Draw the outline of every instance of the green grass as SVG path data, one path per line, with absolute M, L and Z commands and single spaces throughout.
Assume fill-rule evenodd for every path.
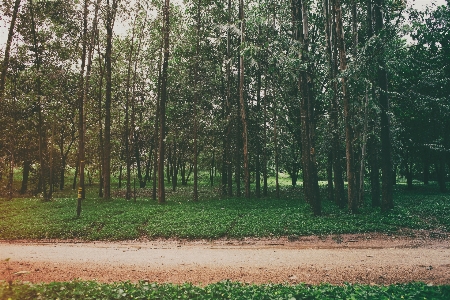
M 74 282 L 39 284 L 19 283 L 13 284 L 10 288 L 6 283 L 0 284 L 0 299 L 172 299 L 256 299 L 260 300 L 271 299 L 378 299 L 450 299 L 450 286 L 429 286 L 423 283 L 414 283 L 385 286 L 375 286 L 355 284 L 347 284 L 340 286 L 326 284 L 316 285 L 308 285 L 304 284 L 296 285 L 271 284 L 259 285 L 252 285 L 226 281 L 208 285 L 204 287 L 200 287 L 189 284 L 178 285 L 168 284 L 157 284 L 142 282 L 135 284 L 127 282 L 108 284 L 102 284 L 95 282 L 74 281 Z
M 145 196 L 138 198 L 136 202 L 120 198 L 108 201 L 92 197 L 93 191 L 83 203 L 82 217 L 76 218 L 76 198 L 56 198 L 49 202 L 44 202 L 37 198 L 22 198 L 9 201 L 0 201 L 0 239 L 41 239 L 130 240 L 144 237 L 151 238 L 165 238 L 214 239 L 222 237 L 231 238 L 318 235 L 377 232 L 392 233 L 402 229 L 421 230 L 435 230 L 441 232 L 450 232 L 450 215 L 446 212 L 450 211 L 450 194 L 437 194 L 436 189 L 422 186 L 413 191 L 406 191 L 403 186 L 398 186 L 395 195 L 395 209 L 383 215 L 378 208 L 374 209 L 368 204 L 361 208 L 360 214 L 352 215 L 345 210 L 340 210 L 332 203 L 323 201 L 323 217 L 314 217 L 309 206 L 302 199 L 303 194 L 300 189 L 289 188 L 283 189 L 282 198 L 249 199 L 239 198 L 220 199 L 211 192 L 210 200 L 195 202 L 189 201 L 190 197 L 182 194 L 169 194 L 168 203 L 160 205 Z

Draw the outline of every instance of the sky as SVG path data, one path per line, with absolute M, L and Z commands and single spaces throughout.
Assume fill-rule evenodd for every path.
M 7 32 L 9 28 L 9 26 L 10 18 L 7 18 L 1 14 L 0 15 L 0 48 L 2 52 L 4 48 L 7 40 Z M 427 5 L 432 4 L 441 5 L 445 5 L 447 1 L 443 0 L 407 0 L 408 4 L 412 5 L 413 7 L 418 9 L 422 9 Z M 173 0 L 171 1 L 177 2 L 180 0 Z

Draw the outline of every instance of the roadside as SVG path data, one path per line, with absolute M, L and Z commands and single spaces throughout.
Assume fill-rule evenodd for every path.
M 391 236 L 384 234 L 354 234 L 321 237 L 313 236 L 270 239 L 215 240 L 211 241 L 203 240 L 190 241 L 182 240 L 129 241 L 119 242 L 35 241 L 0 241 L 0 280 L 18 280 L 34 282 L 69 281 L 77 279 L 107 282 L 145 280 L 151 282 L 160 282 L 206 284 L 228 279 L 234 281 L 253 283 L 303 283 L 316 284 L 325 282 L 335 284 L 351 283 L 386 284 L 420 281 L 430 284 L 450 284 L 450 244 L 446 238 L 434 238 L 428 234 L 411 237 L 395 235 Z

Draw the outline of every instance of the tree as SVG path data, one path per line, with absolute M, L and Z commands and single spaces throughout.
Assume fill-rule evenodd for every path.
M 312 60 L 312 53 L 310 52 L 309 25 L 308 17 L 309 11 L 307 0 L 292 0 L 292 9 L 294 34 L 294 38 L 299 44 L 300 49 L 299 54 L 299 59 L 304 66 L 300 71 L 298 78 L 298 90 L 300 91 L 301 107 L 302 143 L 302 152 L 304 191 L 306 201 L 311 205 L 315 215 L 321 215 L 321 206 L 318 183 L 316 160 L 315 135 L 315 99 L 313 81 Z
M 393 195 L 392 172 L 393 168 L 392 161 L 390 127 L 389 113 L 390 109 L 388 93 L 388 82 L 385 59 L 384 56 L 384 44 L 383 38 L 384 34 L 383 29 L 384 29 L 383 4 L 384 0 L 375 0 L 374 14 L 375 18 L 375 32 L 380 40 L 379 48 L 380 54 L 377 62 L 378 64 L 378 75 L 379 97 L 379 103 L 381 111 L 381 154 L 382 162 L 381 160 L 382 172 L 382 211 L 387 211 L 393 208 Z
M 112 2 L 110 5 L 110 0 L 107 0 L 106 15 L 106 42 L 105 63 L 106 87 L 105 112 L 104 135 L 104 146 L 103 155 L 104 159 L 103 163 L 104 189 L 104 199 L 110 199 L 111 195 L 111 112 L 112 90 L 112 63 L 111 59 L 112 51 L 112 41 L 113 29 L 118 3 L 119 0 L 111 0 Z
M 166 104 L 168 96 L 167 93 L 168 66 L 169 54 L 169 44 L 170 20 L 169 16 L 170 2 L 169 0 L 165 0 L 165 3 L 163 11 L 163 31 L 164 35 L 163 42 L 163 62 L 161 78 L 161 94 L 159 108 L 159 140 L 158 163 L 158 203 L 165 203 L 164 171 L 165 140 L 166 138 Z

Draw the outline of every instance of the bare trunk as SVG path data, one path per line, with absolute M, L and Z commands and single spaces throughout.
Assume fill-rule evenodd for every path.
M 378 60 L 378 84 L 380 89 L 379 102 L 381 113 L 381 155 L 382 177 L 382 211 L 385 212 L 393 208 L 393 170 L 391 149 L 390 126 L 389 113 L 388 82 L 386 69 L 386 65 L 384 57 L 384 46 L 380 45 L 381 48 Z M 384 28 L 382 10 L 383 0 L 375 0 L 374 15 L 375 13 L 375 33 L 381 35 Z
M 344 103 L 344 117 L 345 123 L 346 145 L 347 170 L 348 192 L 348 208 L 351 213 L 357 213 L 358 211 L 357 190 L 355 172 L 355 152 L 353 143 L 354 141 L 354 132 L 351 123 L 351 109 L 350 98 L 347 92 L 347 78 L 343 76 L 341 78 L 343 105 Z M 341 72 L 345 72 L 347 68 L 347 63 L 343 27 L 342 14 L 340 0 L 335 0 L 336 24 L 336 29 L 337 45 L 339 53 L 340 67 Z
M 240 63 L 240 81 L 239 88 L 240 108 L 241 112 L 242 132 L 243 154 L 244 173 L 245 187 L 245 197 L 248 198 L 250 197 L 250 178 L 249 169 L 248 146 L 248 131 L 247 126 L 246 105 L 244 97 L 244 56 L 241 48 Z M 243 47 L 245 40 L 244 36 L 245 32 L 244 7 L 244 1 L 240 0 L 240 14 L 241 38 L 240 43 L 242 48 Z
M 329 63 L 329 78 L 333 92 L 331 100 L 331 110 L 330 115 L 332 139 L 332 149 L 331 154 L 333 174 L 332 173 L 334 184 L 333 199 L 340 208 L 344 208 L 345 204 L 344 195 L 344 184 L 341 157 L 341 151 L 340 149 L 341 145 L 339 119 L 339 106 L 337 97 L 338 91 L 336 80 L 337 70 L 337 51 L 335 34 L 332 34 L 333 30 L 332 29 L 335 12 L 329 0 L 324 0 L 323 3 L 324 15 L 326 20 L 325 24 L 325 28 L 327 47 L 327 56 Z
M 21 187 L 20 194 L 25 194 L 27 190 L 28 184 L 29 175 L 31 167 L 31 162 L 29 161 L 24 161 L 23 164 L 23 168 L 22 183 Z
M 193 201 L 198 201 L 198 111 L 199 93 L 200 95 L 199 86 L 199 60 L 200 34 L 201 18 L 200 20 L 201 12 L 201 0 L 197 1 L 197 11 L 196 46 L 195 63 L 194 70 L 195 68 L 194 89 L 194 104 L 193 102 L 194 118 L 194 171 Z
M 77 210 L 77 216 L 79 217 L 81 213 L 81 207 L 82 201 L 85 197 L 85 180 L 84 176 L 85 158 L 85 146 L 84 115 L 85 89 L 84 75 L 86 59 L 87 51 L 87 29 L 88 7 L 88 0 L 84 0 L 83 21 L 82 48 L 81 64 L 79 81 L 78 94 L 79 121 L 78 123 L 79 141 L 78 145 L 79 161 L 79 180 L 78 187 Z
M 294 37 L 301 45 L 300 59 L 303 64 L 307 65 L 307 70 L 301 70 L 298 79 L 298 87 L 301 97 L 301 117 L 302 139 L 303 185 L 305 200 L 311 205 L 314 215 L 321 215 L 321 204 L 319 194 L 318 179 L 316 162 L 315 135 L 315 99 L 312 74 L 313 74 L 309 54 L 309 32 L 308 7 L 305 0 L 298 1 L 293 0 L 292 7 L 292 19 L 294 31 Z
M 43 192 L 43 196 L 45 201 L 49 200 L 46 188 L 46 173 L 45 171 L 47 167 L 44 155 L 44 149 L 46 149 L 46 135 L 44 126 L 44 122 L 42 114 L 42 97 L 40 71 L 41 58 L 40 57 L 40 50 L 38 44 L 37 36 L 36 27 L 34 16 L 34 4 L 32 0 L 29 0 L 29 10 L 31 22 L 31 28 L 33 40 L 33 51 L 35 55 L 34 65 L 36 69 L 36 72 L 38 75 L 36 79 L 36 92 L 38 99 L 37 98 L 38 119 L 39 151 L 40 176 L 38 190 Z
M 4 57 L 1 70 L 0 81 L 0 104 L 3 100 L 4 92 L 5 90 L 6 76 L 8 68 L 10 55 L 10 50 L 14 34 L 14 30 L 18 12 L 21 0 L 15 0 L 13 10 L 12 16 L 8 33 L 7 41 L 6 44 Z
M 106 50 L 105 54 L 106 84 L 105 114 L 104 135 L 104 166 L 103 170 L 104 180 L 104 198 L 108 200 L 111 198 L 111 113 L 112 91 L 112 62 L 111 58 L 112 52 L 112 41 L 113 29 L 117 6 L 119 0 L 112 0 L 112 6 L 110 6 L 110 0 L 107 0 L 106 23 Z
M 159 127 L 159 148 L 158 155 L 159 153 L 158 166 L 158 203 L 165 203 L 164 171 L 165 140 L 166 112 L 167 90 L 168 65 L 169 53 L 169 24 L 170 26 L 169 18 L 169 14 L 170 0 L 165 0 L 164 13 L 164 26 L 163 30 L 164 34 L 164 49 L 162 74 L 161 83 L 161 89 L 160 110 L 159 114 L 160 118 Z

